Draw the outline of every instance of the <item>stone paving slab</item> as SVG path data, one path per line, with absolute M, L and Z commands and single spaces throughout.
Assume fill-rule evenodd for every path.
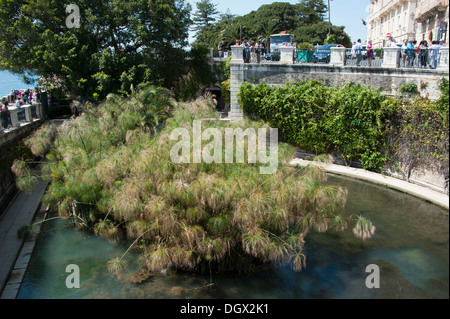
M 20 269 L 15 269 L 11 271 L 8 281 L 8 285 L 15 284 L 21 284 L 23 277 L 25 273 L 26 269 L 22 268 Z
M 1 297 L 1 299 L 15 299 L 17 295 L 17 293 L 20 288 L 21 283 L 18 283 L 14 284 L 7 284 L 3 290 Z
M 48 181 L 40 181 L 31 193 L 27 193 L 19 192 L 10 205 L 2 215 L 0 221 L 0 293 L 5 287 L 8 281 L 8 278 L 13 269 L 23 245 L 25 250 L 24 253 L 31 253 L 32 249 L 25 245 L 25 239 L 21 239 L 17 236 L 17 232 L 21 227 L 31 223 L 40 205 L 41 199 L 47 187 Z M 25 260 L 21 260 L 22 264 Z

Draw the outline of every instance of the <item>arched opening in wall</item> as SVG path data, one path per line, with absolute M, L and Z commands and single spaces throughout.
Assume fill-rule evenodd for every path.
M 213 86 L 211 87 L 207 87 L 203 89 L 201 95 L 203 96 L 208 92 L 216 99 L 217 103 L 216 109 L 220 112 L 223 112 L 225 107 L 225 103 L 224 99 L 222 95 L 222 88 L 219 86 Z

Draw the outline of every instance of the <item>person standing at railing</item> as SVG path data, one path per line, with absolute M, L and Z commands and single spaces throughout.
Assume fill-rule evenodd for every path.
M 439 52 L 437 59 L 437 64 L 439 64 L 441 54 L 441 50 L 440 49 L 443 47 L 445 47 L 445 43 L 444 40 L 441 39 L 439 42 Z
M 371 67 L 371 63 L 374 57 L 374 52 L 373 50 L 372 41 L 369 41 L 367 47 L 366 46 L 367 52 L 368 66 Z
M 401 47 L 401 65 L 402 67 L 406 67 L 407 65 L 407 49 L 408 41 L 405 39 Z
M 0 104 L 1 118 L 1 126 L 3 129 L 7 129 L 8 127 L 9 114 L 8 113 L 8 103 L 6 100 L 1 106 Z
M 20 108 L 22 104 L 21 99 L 19 98 L 17 98 L 15 103 L 15 107 L 18 109 L 20 109 Z
M 413 41 L 414 49 L 414 54 L 415 60 L 413 66 L 418 67 L 420 66 L 419 49 L 419 45 L 418 45 L 416 40 Z
M 250 51 L 251 57 L 250 61 L 253 63 L 257 62 L 256 61 L 256 53 L 255 46 L 252 40 L 250 43 Z
M 0 106 L 0 110 L 1 112 L 5 112 L 8 111 L 8 102 L 6 101 L 1 105 Z
M 259 64 L 261 61 L 261 55 L 263 50 L 263 46 L 260 41 L 257 41 L 256 47 L 255 48 L 256 58 L 256 62 Z
M 395 40 L 392 36 L 389 38 L 389 42 L 388 47 L 396 47 L 396 42 Z
M 354 50 L 356 57 L 356 66 L 360 66 L 360 65 L 362 58 L 362 49 L 361 39 L 358 39 L 358 40 L 355 46 L 354 45 Z
M 410 40 L 407 45 L 408 64 L 408 67 L 413 67 L 414 65 L 415 56 L 414 45 L 412 40 Z
M 430 68 L 435 69 L 437 68 L 438 56 L 439 56 L 440 46 L 438 41 L 432 41 L 432 45 L 429 47 L 430 55 Z
M 221 59 L 223 56 L 224 47 L 223 42 L 220 42 L 218 46 L 219 55 L 219 59 Z
M 428 55 L 428 50 L 427 41 L 421 41 L 419 45 L 419 49 L 418 53 L 419 57 L 419 67 L 421 68 L 425 68 L 427 67 Z
M 250 63 L 251 54 L 250 53 L 250 47 L 247 41 L 244 41 L 244 55 L 243 53 L 244 57 L 244 63 Z

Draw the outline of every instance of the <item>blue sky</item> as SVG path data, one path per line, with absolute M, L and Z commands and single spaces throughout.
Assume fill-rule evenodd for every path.
M 345 26 L 345 30 L 353 42 L 360 38 L 364 44 L 366 39 L 367 27 L 363 25 L 361 19 L 366 19 L 369 15 L 368 9 L 370 2 L 369 0 L 330 0 L 331 14 L 331 21 L 333 25 Z M 232 14 L 240 15 L 244 15 L 254 10 L 257 10 L 261 5 L 276 2 L 288 2 L 294 4 L 298 3 L 298 0 L 275 1 L 265 0 L 212 0 L 213 4 L 217 4 L 217 8 L 221 13 L 225 13 L 229 9 Z M 185 0 L 192 5 L 193 13 L 196 9 L 195 3 L 199 0 Z

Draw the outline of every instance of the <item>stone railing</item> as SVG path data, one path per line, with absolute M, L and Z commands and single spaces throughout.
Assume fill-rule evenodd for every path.
M 24 96 L 19 98 L 21 105 L 20 107 L 16 107 L 16 96 L 12 94 L 8 94 L 0 98 L 0 102 L 2 106 L 7 103 L 7 111 L 1 111 L 0 130 L 0 134 L 4 134 L 38 120 L 47 118 L 46 109 L 47 101 L 45 91 L 37 94 L 37 99 L 30 101 Z M 43 97 L 45 105 L 42 102 Z
M 401 68 L 405 67 L 420 68 L 421 64 L 418 59 L 419 55 L 416 51 L 415 58 L 416 63 L 409 65 L 405 62 L 406 58 L 402 54 L 400 47 L 387 47 L 380 49 L 374 49 L 374 56 L 370 61 L 367 59 L 366 50 L 362 50 L 362 59 L 360 62 L 349 48 L 341 47 L 331 47 L 330 52 L 329 65 L 338 67 L 353 66 L 391 68 Z M 435 61 L 431 61 L 431 50 L 428 48 L 428 57 L 424 68 L 436 68 L 436 64 L 438 70 L 448 70 L 449 66 L 449 47 L 441 47 Z M 297 51 L 295 47 L 286 46 L 280 48 L 280 61 L 267 61 L 261 58 L 260 63 L 281 64 L 289 64 L 302 63 L 297 60 Z M 236 63 L 244 63 L 243 58 L 243 46 L 231 46 L 231 52 L 232 60 Z M 255 64 L 255 61 L 250 62 Z M 313 63 L 311 61 L 307 63 Z
M 383 68 L 397 68 L 404 67 L 402 60 L 402 55 L 400 47 L 383 47 L 383 53 L 381 65 L 375 64 L 371 66 L 380 66 Z M 335 66 L 342 66 L 351 65 L 346 61 L 348 58 L 346 53 L 349 49 L 343 47 L 331 47 L 330 63 L 328 64 Z M 449 47 L 441 47 L 439 51 L 437 65 L 437 69 L 444 71 L 449 69 Z
M 0 134 L 7 133 L 11 131 L 29 123 L 32 123 L 38 120 L 46 117 L 44 113 L 42 103 L 38 102 L 32 102 L 32 104 L 26 104 L 19 107 L 13 106 L 12 104 L 8 105 L 8 110 L 0 112 Z

